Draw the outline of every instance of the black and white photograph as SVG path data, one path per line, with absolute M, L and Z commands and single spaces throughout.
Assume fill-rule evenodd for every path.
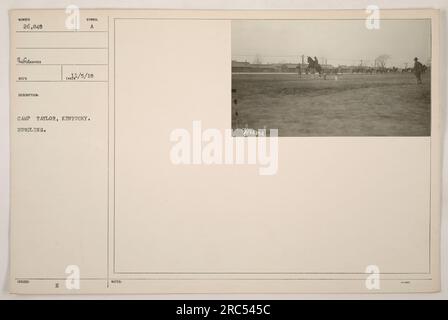
M 232 20 L 232 129 L 261 130 L 278 129 L 278 135 L 285 137 L 316 136 L 429 136 L 431 131 L 431 24 L 429 19 L 401 20 L 381 19 L 377 28 L 368 28 L 365 20 Z

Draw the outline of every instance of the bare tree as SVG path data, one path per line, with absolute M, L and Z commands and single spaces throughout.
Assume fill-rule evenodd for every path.
M 387 62 L 390 58 L 390 56 L 386 54 L 383 54 L 379 56 L 375 59 L 375 64 L 379 69 L 384 70 L 386 66 Z

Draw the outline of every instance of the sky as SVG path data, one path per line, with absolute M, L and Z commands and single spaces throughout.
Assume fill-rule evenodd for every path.
M 412 66 L 414 57 L 418 57 L 423 64 L 427 63 L 431 56 L 430 20 L 380 20 L 380 28 L 372 30 L 365 27 L 365 20 L 242 20 L 232 21 L 232 60 L 253 62 L 257 55 L 263 63 L 273 63 L 286 62 L 297 63 L 301 60 L 300 55 L 309 56 L 318 58 L 321 64 L 322 58 L 326 58 L 329 64 L 338 65 L 360 65 L 362 60 L 362 65 L 373 65 L 375 58 L 381 55 L 386 54 L 390 56 L 386 65 L 399 67 Z

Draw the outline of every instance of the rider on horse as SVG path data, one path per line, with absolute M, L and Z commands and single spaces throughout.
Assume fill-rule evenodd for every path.
M 319 64 L 317 57 L 314 57 L 314 59 L 308 56 L 307 60 L 308 62 L 307 72 L 311 71 L 312 69 L 314 74 L 317 70 L 320 76 L 322 72 L 322 69 L 320 65 Z

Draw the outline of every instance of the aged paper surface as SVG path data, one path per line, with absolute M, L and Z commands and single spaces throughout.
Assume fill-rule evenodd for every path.
M 319 58 L 312 71 L 305 64 L 289 63 L 286 55 L 275 61 L 275 52 L 240 52 L 248 41 L 261 49 L 267 43 L 270 31 L 287 22 L 287 28 L 301 28 L 304 20 L 322 26 L 344 24 L 349 31 L 366 20 L 365 11 L 208 11 L 80 10 L 79 27 L 73 10 L 11 10 L 11 293 L 218 293 L 371 292 L 433 292 L 439 290 L 440 137 L 441 133 L 438 68 L 439 16 L 436 10 L 382 10 L 383 33 L 413 28 L 428 40 L 430 71 L 422 72 L 422 85 L 415 83 L 411 60 L 397 70 L 380 65 L 381 60 L 356 63 L 365 75 L 338 56 Z M 278 157 L 273 174 L 259 174 L 268 163 L 233 161 L 226 149 L 209 164 L 202 154 L 205 148 L 204 131 L 224 142 L 254 139 L 227 135 L 226 130 L 246 127 L 246 123 L 279 130 Z M 176 135 L 188 132 L 192 164 L 172 162 Z M 308 109 L 316 91 L 328 110 L 342 101 L 336 113 Z M 359 99 L 338 95 L 350 92 L 340 86 L 357 86 L 364 81 L 374 81 L 373 87 L 350 87 Z M 367 108 L 372 124 L 350 108 Z M 407 101 L 402 107 L 387 100 L 387 88 L 409 91 L 389 91 L 395 102 Z M 384 96 L 369 101 L 369 94 L 380 87 Z M 265 30 L 266 39 L 254 40 L 255 30 Z M 266 104 L 279 107 L 276 112 L 258 111 Z M 282 114 L 290 101 L 296 103 L 290 114 Z M 312 49 L 300 48 L 300 52 L 313 56 Z M 322 42 L 335 47 L 330 39 Z M 258 101 L 260 92 L 267 94 Z M 416 103 L 423 103 L 415 112 Z

